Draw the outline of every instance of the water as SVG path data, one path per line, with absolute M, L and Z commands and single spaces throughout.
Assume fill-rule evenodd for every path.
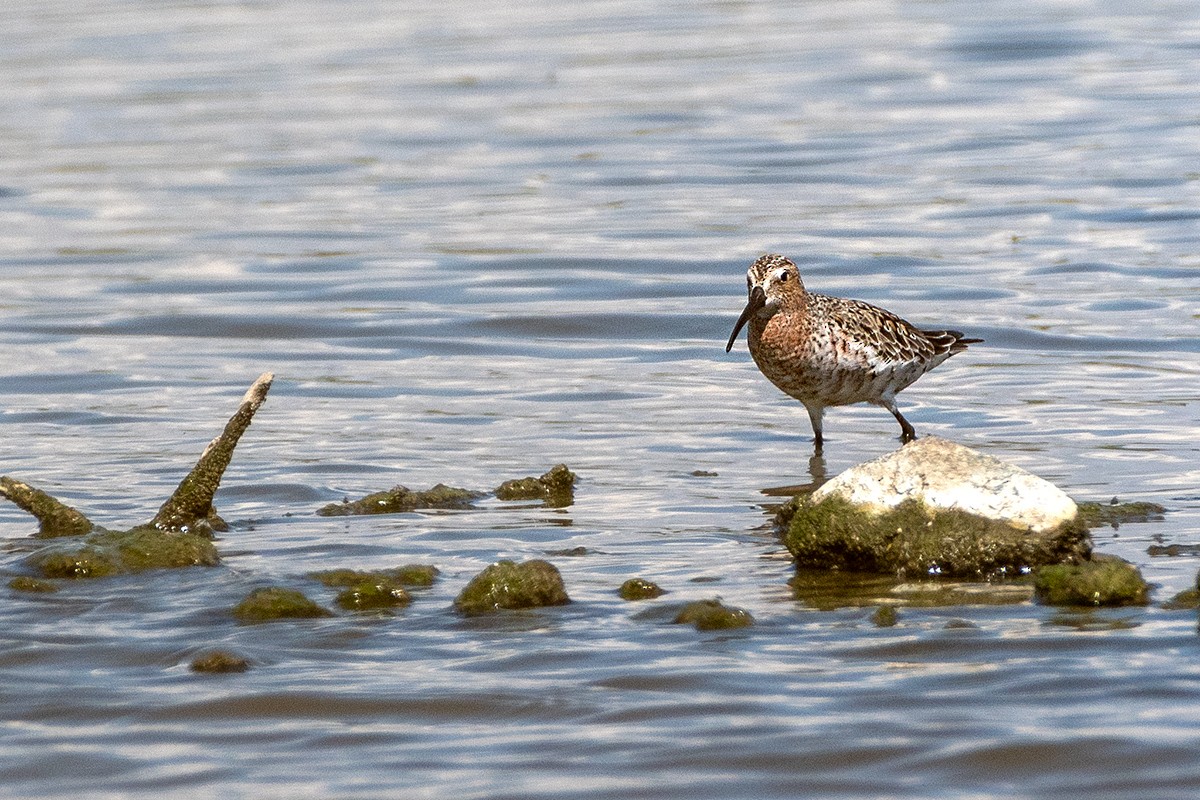
M 890 414 L 867 406 L 829 412 L 825 464 L 812 465 L 805 412 L 758 376 L 741 343 L 727 356 L 722 346 L 744 299 L 744 267 L 768 249 L 795 256 L 811 289 L 875 301 L 922 325 L 952 325 L 987 340 L 901 394 L 901 407 L 920 432 L 947 436 L 1038 472 L 1082 499 L 1151 499 L 1171 509 L 1163 521 L 1096 532 L 1097 547 L 1137 562 L 1164 600 L 1194 582 L 1200 557 L 1149 557 L 1150 544 L 1200 542 L 1197 290 L 1200 286 L 1200 14 L 1193 4 L 892 2 L 639 4 L 140 3 L 9 3 L 0 48 L 0 471 L 42 487 L 111 527 L 151 517 L 260 371 L 278 374 L 271 395 L 240 446 L 216 500 L 235 528 L 219 542 L 225 566 L 76 583 L 45 597 L 9 591 L 0 607 L 0 793 L 7 796 L 372 797 L 1191 797 L 1200 779 L 1200 673 L 1195 613 L 1154 607 L 1076 614 L 1030 605 L 902 610 L 898 627 L 875 629 L 866 610 L 815 611 L 790 596 L 788 559 L 767 525 L 762 488 L 802 483 L 888 451 L 898 432 Z M 444 576 L 397 616 L 238 627 L 227 611 L 255 586 L 281 582 L 331 604 L 308 570 L 434 562 Z M 580 475 L 575 504 L 563 510 L 486 501 L 475 511 L 332 520 L 312 514 L 321 505 L 396 485 L 490 487 L 564 461 Z M 449 604 L 471 575 L 495 559 L 549 557 L 563 572 L 573 605 L 494 620 L 460 619 Z M 715 597 L 752 611 L 759 624 L 738 633 L 704 634 L 665 621 L 668 603 Z M 0 507 L 5 573 L 17 574 L 35 524 L 7 503 Z M 246 654 L 254 668 L 238 676 L 196 676 L 187 664 L 214 645 Z M 653 603 L 625 604 L 613 590 L 635 574 L 659 581 L 671 594 Z

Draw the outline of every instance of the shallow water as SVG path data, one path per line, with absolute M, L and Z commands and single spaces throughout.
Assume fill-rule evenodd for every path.
M 0 471 L 48 490 L 107 526 L 149 519 L 261 371 L 277 373 L 270 397 L 241 443 L 216 500 L 235 528 L 218 542 L 225 566 L 67 584 L 50 596 L 5 591 L 0 608 L 0 793 L 13 796 L 378 797 L 1191 797 L 1200 779 L 1200 676 L 1196 613 L 1154 607 L 1072 614 L 1032 605 L 902 609 L 897 627 L 876 629 L 867 608 L 820 612 L 791 597 L 789 560 L 767 525 L 762 488 L 807 483 L 895 447 L 895 420 L 871 406 L 831 410 L 824 463 L 813 463 L 804 409 L 766 384 L 739 343 L 728 356 L 722 346 L 744 300 L 744 267 L 768 249 L 795 256 L 811 289 L 875 301 L 922 325 L 951 325 L 988 340 L 922 379 L 899 399 L 918 432 L 950 437 L 1030 469 L 1082 499 L 1141 499 L 1168 506 L 1165 520 L 1095 532 L 1098 548 L 1137 562 L 1163 600 L 1194 583 L 1200 556 L 1149 557 L 1150 544 L 1200 544 L 1200 312 L 1200 12 L 1192 5 L 923 2 L 628 4 L 175 3 L 163 8 L 103 0 L 11 4 L 0 54 Z M 385 566 L 434 562 L 444 575 L 399 615 L 238 627 L 227 611 L 255 586 L 282 582 L 331 605 L 334 593 L 302 577 L 312 569 Z M 487 500 L 475 511 L 341 519 L 315 517 L 317 506 L 396 485 L 488 488 L 563 461 L 580 475 L 575 504 L 562 510 Z M 494 619 L 460 619 L 450 602 L 472 574 L 498 558 L 548 557 L 563 572 L 573 605 Z M 756 627 L 721 635 L 668 624 L 671 603 L 718 596 L 755 614 Z M 5 573 L 18 574 L 36 523 L 9 503 L 0 506 Z M 214 645 L 247 655 L 254 667 L 242 675 L 196 676 L 187 664 Z M 671 593 L 656 602 L 624 603 L 614 589 L 635 574 L 654 579 Z

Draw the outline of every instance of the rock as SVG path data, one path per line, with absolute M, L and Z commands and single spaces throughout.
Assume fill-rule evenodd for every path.
M 895 607 L 890 606 L 879 606 L 871 616 L 871 621 L 877 628 L 894 627 L 898 621 L 898 613 Z
M 8 585 L 12 589 L 16 591 L 35 593 L 52 593 L 58 591 L 58 586 L 48 581 L 43 580 L 27 576 L 19 576 L 10 580 Z
M 130 572 L 196 566 L 217 566 L 220 561 L 215 545 L 205 536 L 187 533 L 171 533 L 149 527 L 142 527 L 127 531 L 95 531 L 82 539 L 46 547 L 30 555 L 26 562 L 47 578 L 94 578 Z
M 674 619 L 675 624 L 692 624 L 699 631 L 733 629 L 751 626 L 755 623 L 752 615 L 744 609 L 724 606 L 718 599 L 692 602 L 684 606 Z
M 299 591 L 278 587 L 267 587 L 254 590 L 231 611 L 240 622 L 251 623 L 282 619 L 317 618 L 333 616 L 332 612 L 318 605 Z
M 835 493 L 819 502 L 799 498 L 781 508 L 777 520 L 784 525 L 783 542 L 793 555 L 798 568 L 879 573 L 912 579 L 924 576 L 953 577 L 989 580 L 1024 575 L 1034 567 L 1086 559 L 1092 550 L 1086 527 L 1074 520 L 1043 534 L 1015 528 L 1007 522 L 991 520 L 960 510 L 932 510 L 918 500 L 908 499 L 893 508 L 876 513 L 868 507 L 856 506 Z
M 365 581 L 350 586 L 338 594 L 337 601 L 341 608 L 352 611 L 384 611 L 408 605 L 411 601 L 411 597 L 407 591 L 397 583 L 384 580 L 382 581 Z
M 1076 564 L 1051 565 L 1038 569 L 1035 574 L 1034 586 L 1036 599 L 1044 605 L 1063 606 L 1112 606 L 1145 605 L 1149 602 L 1149 586 L 1135 566 L 1117 557 L 1098 555 L 1091 560 Z
M 365 582 L 394 583 L 406 586 L 427 587 L 432 585 L 440 573 L 436 566 L 423 564 L 409 564 L 398 567 L 371 571 L 362 571 L 345 568 L 312 572 L 307 575 L 327 586 L 334 587 L 353 587 Z
M 895 507 L 906 500 L 919 500 L 931 509 L 956 509 L 1041 533 L 1048 532 L 1076 518 L 1078 510 L 1074 501 L 1054 485 L 1017 467 L 948 440 L 930 436 L 915 440 L 886 455 L 847 470 L 823 485 L 812 494 L 814 504 L 835 495 L 878 512 Z
M 539 559 L 518 563 L 508 560 L 503 560 L 489 566 L 471 580 L 454 601 L 455 607 L 462 613 L 486 613 L 504 609 L 519 609 L 566 604 L 570 602 L 560 574 L 551 563 Z
M 430 489 L 422 491 L 413 491 L 403 486 L 397 486 L 387 491 L 370 494 L 358 500 L 329 504 L 319 509 L 316 514 L 323 516 L 341 516 L 401 513 L 428 509 L 463 510 L 472 508 L 475 500 L 484 497 L 484 493 L 444 485 L 439 483 Z
M 546 505 L 552 507 L 565 507 L 573 504 L 573 492 L 576 475 L 564 464 L 559 464 L 539 477 L 529 477 L 505 481 L 495 491 L 495 495 L 498 499 L 506 501 L 527 500 L 543 500 Z
M 195 672 L 220 674 L 225 673 L 239 673 L 247 671 L 250 665 L 248 660 L 234 653 L 221 650 L 214 650 L 196 657 L 190 664 L 191 670 Z
M 634 578 L 626 581 L 619 588 L 618 593 L 621 598 L 628 601 L 658 598 L 666 592 L 654 582 L 639 578 Z

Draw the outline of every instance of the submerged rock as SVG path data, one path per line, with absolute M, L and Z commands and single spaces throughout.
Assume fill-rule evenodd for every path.
M 519 609 L 566 604 L 570 602 L 559 571 L 551 564 L 539 558 L 521 563 L 505 560 L 490 565 L 472 579 L 454 601 L 455 608 L 463 613 L 485 613 L 505 609 Z
M 528 500 L 543 500 L 548 507 L 565 507 L 573 504 L 573 493 L 576 476 L 565 464 L 559 464 L 539 477 L 529 477 L 506 481 L 495 490 L 495 495 L 498 499 L 507 501 Z
M 929 436 L 908 443 L 891 453 L 847 470 L 818 488 L 811 497 L 815 503 L 836 496 L 879 513 L 915 499 L 931 509 L 962 511 L 1038 533 L 1047 533 L 1073 521 L 1077 515 L 1077 507 L 1072 499 L 1052 484 L 1017 467 L 948 440 Z
M 27 558 L 27 563 L 47 578 L 92 578 L 155 569 L 197 566 L 215 566 L 221 562 L 212 540 L 197 534 L 170 533 L 147 527 L 124 532 L 110 531 L 97 531 L 76 542 L 52 545 L 35 552 Z
M 913 498 L 880 513 L 858 506 L 836 494 L 821 500 L 797 499 L 782 508 L 778 519 L 785 524 L 783 542 L 795 558 L 796 567 L 868 572 L 915 577 L 923 575 L 985 579 L 1025 574 L 1034 567 L 1084 559 L 1092 551 L 1086 528 L 1074 520 L 1044 534 L 1018 530 L 1006 522 L 990 520 L 962 510 L 933 510 Z
M 213 673 L 217 674 L 230 673 L 239 673 L 247 671 L 250 665 L 248 660 L 236 654 L 227 651 L 215 650 L 198 656 L 191 662 L 190 667 L 192 671 L 202 673 Z
M 1162 519 L 1166 510 L 1164 506 L 1155 503 L 1142 501 L 1138 502 L 1121 503 L 1114 497 L 1110 503 L 1082 502 L 1078 504 L 1080 518 L 1090 528 L 1105 526 L 1118 527 L 1123 523 L 1144 522 Z
M 329 504 L 319 509 L 316 514 L 323 516 L 338 516 L 400 513 L 426 509 L 438 509 L 459 510 L 472 508 L 475 501 L 486 494 L 439 484 L 426 491 L 413 491 L 403 486 L 397 486 L 390 490 L 371 494 L 355 501 Z
M 1024 603 L 1032 599 L 1033 591 L 1027 580 L 956 581 L 945 579 L 902 580 L 887 574 L 798 568 L 790 583 L 795 599 L 810 607 L 821 610 L 832 610 L 840 608 L 865 608 L 886 605 L 898 607 L 933 607 L 985 605 L 1007 605 Z
M 733 629 L 752 626 L 755 618 L 747 611 L 739 608 L 725 606 L 718 599 L 690 602 L 679 611 L 674 620 L 675 624 L 690 624 L 700 631 Z
M 232 609 L 233 616 L 243 623 L 253 623 L 284 619 L 314 618 L 331 617 L 333 613 L 312 601 L 300 591 L 279 587 L 266 587 L 254 590 L 236 606 Z
M 629 601 L 652 599 L 662 596 L 666 592 L 655 583 L 641 578 L 634 578 L 626 581 L 619 587 L 618 594 L 623 599 Z
M 877 627 L 893 627 L 897 624 L 899 616 L 895 606 L 879 606 L 871 616 L 871 622 Z
M 59 590 L 57 585 L 48 581 L 28 576 L 19 576 L 9 581 L 9 587 L 16 591 L 35 593 L 53 593 Z
M 362 571 L 345 568 L 313 572 L 308 574 L 309 577 L 331 587 L 351 587 L 366 582 L 391 582 L 407 586 L 427 587 L 432 585 L 440 573 L 436 566 L 421 564 L 410 564 L 398 567 L 371 571 Z
M 1091 560 L 1075 564 L 1046 565 L 1036 571 L 1034 579 L 1035 596 L 1040 604 L 1056 606 L 1112 606 L 1145 605 L 1149 602 L 1149 587 L 1136 566 L 1114 556 L 1098 555 Z
M 386 580 L 382 581 L 365 581 L 350 586 L 338 594 L 337 603 L 341 608 L 352 611 L 384 611 L 408 605 L 412 599 L 408 592 L 397 583 Z

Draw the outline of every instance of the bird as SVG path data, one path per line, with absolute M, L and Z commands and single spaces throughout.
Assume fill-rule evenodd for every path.
M 957 330 L 921 330 L 891 312 L 862 301 L 807 292 L 795 262 L 780 254 L 767 254 L 758 258 L 747 270 L 748 301 L 737 320 L 726 347 L 728 354 L 742 329 L 748 324 L 747 345 L 757 367 L 776 387 L 806 406 L 813 431 L 815 451 L 821 453 L 823 446 L 823 417 L 825 408 L 866 402 L 888 409 L 900 424 L 902 444 L 916 439 L 915 431 L 896 406 L 895 395 L 947 359 L 984 340 L 966 337 Z

